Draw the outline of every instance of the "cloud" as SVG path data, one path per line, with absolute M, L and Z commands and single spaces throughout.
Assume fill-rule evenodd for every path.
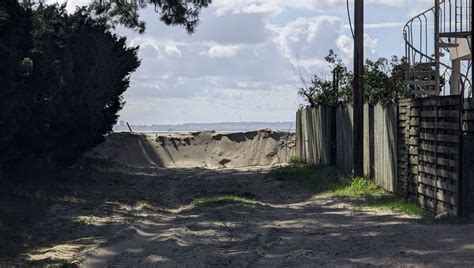
M 237 46 L 227 46 L 215 45 L 217 46 L 213 46 L 209 49 L 208 53 L 211 58 L 225 58 L 232 57 L 236 56 L 239 49 L 239 47 Z
M 327 54 L 328 50 L 335 47 L 336 41 L 343 32 L 344 30 L 344 25 L 343 20 L 338 17 L 332 16 L 318 16 L 311 18 L 298 18 L 295 20 L 282 27 L 269 26 L 275 34 L 275 38 L 274 39 L 282 53 L 286 57 L 292 62 L 295 62 L 299 59 L 307 59 L 322 58 Z
M 178 57 L 178 58 L 182 56 L 181 52 L 175 45 L 167 44 L 165 48 L 165 53 L 169 56 L 171 56 Z
M 227 0 L 216 0 L 212 3 L 217 15 L 221 16 L 225 14 L 231 13 L 235 14 L 264 13 L 275 15 L 279 14 L 287 10 L 292 9 L 319 12 L 317 13 L 330 12 L 336 10 L 342 10 L 346 8 L 346 0 L 295 0 L 291 1 L 285 0 L 235 0 L 231 1 Z M 365 7 L 379 7 L 402 8 L 418 4 L 422 4 L 433 3 L 429 0 L 365 0 Z M 354 6 L 354 0 L 350 0 L 350 6 Z
M 353 53 L 354 43 L 352 37 L 346 35 L 342 35 L 337 39 L 336 43 L 338 48 L 342 53 L 343 51 L 343 58 L 347 61 L 351 61 L 353 58 Z M 364 37 L 364 51 L 365 57 L 372 58 L 376 56 L 376 51 L 378 43 L 378 40 L 375 38 L 371 38 L 369 35 L 365 34 Z
M 281 27 L 274 26 L 270 25 L 269 27 L 274 33 L 274 40 L 283 55 L 294 65 L 298 65 L 302 67 L 308 68 L 314 72 L 318 72 L 322 69 L 326 69 L 328 64 L 323 60 L 331 48 L 341 56 L 344 62 L 349 63 L 353 57 L 353 39 L 347 35 L 347 29 L 343 21 L 340 17 L 323 15 L 310 18 L 298 18 Z M 378 42 L 376 38 L 372 38 L 368 35 L 365 35 L 365 50 L 369 58 L 375 56 Z

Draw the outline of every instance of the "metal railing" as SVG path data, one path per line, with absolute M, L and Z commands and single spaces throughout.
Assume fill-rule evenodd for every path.
M 457 38 L 463 38 L 470 36 L 471 24 L 471 8 L 472 0 L 440 0 L 438 11 L 435 6 L 417 15 L 408 21 L 403 29 L 403 34 L 405 41 L 405 53 L 409 68 L 407 71 L 407 86 L 414 95 L 429 95 L 448 94 L 451 88 L 451 84 L 457 82 L 464 95 L 464 88 L 469 89 L 469 97 L 471 93 L 471 82 L 467 75 L 471 68 L 471 64 L 464 66 L 463 71 L 458 72 L 459 81 L 452 81 L 453 69 L 449 64 L 443 62 L 444 53 L 449 53 L 449 49 L 456 46 L 455 42 Z

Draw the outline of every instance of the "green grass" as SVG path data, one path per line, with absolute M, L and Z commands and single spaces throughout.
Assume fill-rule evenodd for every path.
M 259 202 L 257 201 L 251 197 L 235 195 L 231 194 L 227 194 L 225 195 L 204 196 L 196 198 L 195 198 L 192 203 L 192 204 L 197 205 L 204 205 L 216 203 L 234 203 L 244 205 L 251 205 L 256 204 Z
M 319 167 L 298 162 L 293 162 L 286 166 L 277 168 L 269 174 L 276 179 L 296 182 L 314 190 L 316 193 L 327 193 L 335 197 L 344 197 L 349 198 L 353 201 L 362 202 L 363 205 L 370 207 L 382 208 L 420 218 L 428 218 L 432 217 L 430 213 L 423 209 L 417 206 L 416 202 L 399 197 L 388 192 L 378 186 L 371 180 L 363 178 L 359 178 L 351 179 L 341 174 L 334 167 Z
M 331 191 L 334 196 L 370 196 L 381 195 L 385 193 L 383 189 L 377 186 L 373 181 L 362 178 L 356 178 L 354 179 L 346 180 L 346 182 L 340 185 Z
M 286 166 L 282 166 L 271 171 L 269 175 L 279 180 L 291 181 L 296 182 L 303 185 L 316 191 L 323 192 L 331 190 L 341 186 L 346 180 L 335 168 L 331 167 L 318 167 L 310 165 L 299 163 L 301 162 L 295 162 Z
M 393 211 L 420 218 L 430 218 L 432 214 L 418 206 L 415 202 L 395 195 L 388 192 L 377 185 L 371 180 L 363 178 L 357 178 L 353 179 L 350 179 L 343 185 L 337 188 L 331 192 L 333 196 L 360 197 L 366 202 L 369 207 L 373 207 L 387 209 Z

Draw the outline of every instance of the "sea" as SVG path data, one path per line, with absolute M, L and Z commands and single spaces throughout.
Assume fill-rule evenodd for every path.
M 210 123 L 191 123 L 172 125 L 139 125 L 129 124 L 130 128 L 127 126 L 127 122 L 122 121 L 114 127 L 114 132 L 127 132 L 131 130 L 134 132 L 161 135 L 165 135 L 173 133 L 183 133 L 205 131 L 215 131 L 220 133 L 241 132 L 253 131 L 259 129 L 272 129 L 278 131 L 295 133 L 296 127 L 295 122 L 238 122 Z

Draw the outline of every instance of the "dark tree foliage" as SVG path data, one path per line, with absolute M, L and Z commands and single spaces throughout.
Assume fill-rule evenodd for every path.
M 160 20 L 167 25 L 177 26 L 183 26 L 189 33 L 193 33 L 196 27 L 199 23 L 199 16 L 202 9 L 207 7 L 211 4 L 212 0 L 140 0 L 132 3 L 122 0 L 97 0 L 92 4 L 90 8 L 101 22 L 108 23 L 112 28 L 119 24 L 139 31 L 144 32 L 146 25 L 144 21 L 140 20 L 139 15 L 140 9 L 150 6 L 154 8 L 155 12 L 159 15 Z
M 351 100 L 352 84 L 351 86 L 352 78 L 352 73 L 348 71 L 347 67 L 345 66 L 343 62 L 333 50 L 330 50 L 325 59 L 329 66 L 330 72 L 330 79 L 327 79 L 327 76 L 323 77 L 318 75 L 313 75 L 310 79 L 309 85 L 303 82 L 304 86 L 298 90 L 298 94 L 303 97 L 309 104 L 312 108 L 318 105 L 325 105 L 336 106 L 342 103 L 346 103 Z M 304 81 L 305 79 L 300 76 L 300 80 Z
M 405 58 L 400 59 L 394 55 L 389 61 L 385 58 L 379 58 L 377 61 L 367 60 L 364 66 L 364 97 L 366 102 L 370 104 L 383 103 L 381 104 L 395 103 L 397 99 L 406 96 L 406 90 L 404 84 L 407 65 Z M 350 103 L 352 100 L 352 85 L 353 75 L 334 51 L 331 49 L 325 59 L 328 63 L 331 74 L 330 78 L 312 75 L 310 84 L 299 89 L 298 93 L 307 101 L 310 106 L 323 105 L 335 106 L 344 103 Z
M 399 57 L 394 56 L 389 60 L 385 58 L 380 58 L 375 61 L 367 60 L 364 67 L 365 68 L 364 79 L 364 97 L 366 102 L 370 104 L 375 104 L 379 102 L 383 104 L 393 103 L 397 102 L 397 98 L 402 98 L 406 95 L 406 91 L 404 82 L 406 78 L 405 76 L 406 64 L 405 59 L 399 60 Z
M 8 0 L 0 2 L 0 153 L 0 165 L 9 166 L 15 163 L 17 159 L 21 157 L 21 152 L 17 151 L 17 146 L 21 146 L 17 138 L 23 130 L 32 114 L 31 110 L 28 106 L 34 99 L 34 95 L 28 84 L 27 77 L 32 72 L 33 62 L 29 57 L 29 53 L 31 49 L 31 32 L 33 25 L 31 11 L 23 9 L 16 0 Z
M 125 38 L 120 38 L 110 32 L 107 26 L 96 21 L 84 7 L 72 15 L 67 15 L 64 6 L 41 6 L 32 12 L 17 6 L 11 10 L 20 10 L 16 13 L 7 10 L 7 23 L 15 24 L 20 20 L 28 18 L 33 29 L 25 34 L 25 38 L 21 43 L 31 46 L 24 49 L 24 54 L 10 61 L 18 64 L 9 84 L 2 83 L 2 97 L 0 103 L 1 110 L 13 100 L 21 100 L 14 110 L 10 111 L 11 117 L 2 117 L 2 132 L 11 133 L 12 138 L 8 140 L 2 139 L 0 146 L 6 146 L 17 155 L 8 157 L 0 163 L 7 170 L 14 162 L 16 167 L 27 164 L 61 166 L 71 164 L 86 151 L 102 141 L 104 135 L 111 131 L 117 119 L 117 113 L 123 106 L 122 93 L 129 87 L 129 75 L 138 68 L 140 63 L 137 57 L 138 48 L 127 48 Z M 20 44 L 6 44 L 3 37 L 0 41 L 8 50 L 17 50 Z M 0 73 L 2 77 L 9 73 L 2 69 Z M 17 0 L 7 0 L 12 7 Z M 11 33 L 15 36 L 19 33 Z

